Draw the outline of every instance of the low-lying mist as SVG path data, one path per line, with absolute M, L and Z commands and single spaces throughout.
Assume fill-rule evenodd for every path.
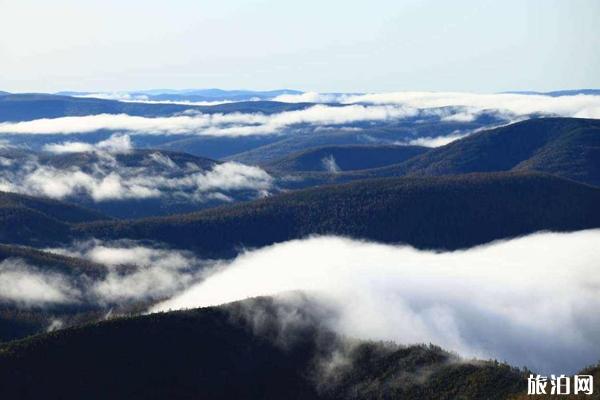
M 199 259 L 189 252 L 165 248 L 155 244 L 145 243 L 123 240 L 107 242 L 96 240 L 90 240 L 75 243 L 68 247 L 44 249 L 48 252 L 90 261 L 105 269 L 95 276 L 88 275 L 85 270 L 67 272 L 54 270 L 46 265 L 32 265 L 25 260 L 18 258 L 8 258 L 0 263 L 0 302 L 16 304 L 22 307 L 44 307 L 60 305 L 87 305 L 104 306 L 139 301 L 150 302 L 167 298 L 183 290 L 199 280 L 205 267 L 214 264 Z
M 217 305 L 256 296 L 271 295 L 288 291 L 303 291 L 335 311 L 335 317 L 327 321 L 336 332 L 356 338 L 394 341 L 401 344 L 433 343 L 466 357 L 493 358 L 546 373 L 572 373 L 600 359 L 600 229 L 570 233 L 541 233 L 454 252 L 432 252 L 416 250 L 410 247 L 377 244 L 336 237 L 318 237 L 292 241 L 244 253 L 230 263 L 216 265 L 205 280 L 151 309 L 157 311 Z

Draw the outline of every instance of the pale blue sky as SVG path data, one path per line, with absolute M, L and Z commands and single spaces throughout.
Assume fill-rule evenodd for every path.
M 600 0 L 421 0 L 317 1 L 255 0 L 223 0 L 219 1 L 165 0 L 0 0 L 0 90 L 19 91 L 47 91 L 70 90 L 106 91 L 160 88 L 204 88 L 209 87 L 259 89 L 289 88 L 320 91 L 452 90 L 486 92 L 510 90 L 544 90 L 600 87 Z

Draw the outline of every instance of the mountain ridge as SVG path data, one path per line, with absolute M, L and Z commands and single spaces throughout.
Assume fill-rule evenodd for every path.
M 543 230 L 566 231 L 600 227 L 600 188 L 582 184 L 545 174 L 516 172 L 477 174 L 424 178 L 384 178 L 299 190 L 264 199 L 206 210 L 195 213 L 149 218 L 132 221 L 94 222 L 76 225 L 74 234 L 102 238 L 125 237 L 133 239 L 150 239 L 164 242 L 176 247 L 193 249 L 203 255 L 211 257 L 228 257 L 236 254 L 236 249 L 258 247 L 315 234 L 344 235 L 387 243 L 404 243 L 420 248 L 456 249 Z

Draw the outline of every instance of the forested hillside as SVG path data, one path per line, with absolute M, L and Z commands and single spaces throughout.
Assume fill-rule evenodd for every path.
M 435 346 L 419 346 L 403 347 L 388 343 L 361 342 L 337 336 L 321 325 L 312 315 L 292 304 L 280 304 L 267 298 L 261 298 L 224 306 L 119 319 L 45 334 L 0 346 L 0 395 L 4 398 L 45 399 L 100 399 L 161 398 L 178 399 L 196 397 L 215 399 L 324 399 L 383 398 L 421 399 L 476 398 L 502 399 L 525 388 L 524 373 L 507 365 L 491 362 L 465 361 Z M 280 320 L 281 315 L 295 315 L 295 322 Z M 253 312 L 260 314 L 260 324 L 252 319 Z M 336 364 L 334 357 L 346 360 Z
M 221 257 L 234 255 L 241 247 L 257 247 L 314 234 L 337 234 L 389 243 L 405 243 L 421 248 L 455 249 L 543 230 L 566 231 L 600 227 L 600 189 L 547 175 L 523 173 L 497 173 L 427 178 L 404 178 L 382 179 L 296 191 L 256 201 L 207 210 L 195 213 L 130 221 L 101 222 L 81 224 L 74 228 L 74 235 L 78 237 L 150 239 L 168 243 L 176 247 L 193 249 L 204 256 Z

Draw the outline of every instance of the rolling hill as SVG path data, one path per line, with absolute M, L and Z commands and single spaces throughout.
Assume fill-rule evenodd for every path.
M 305 171 L 329 171 L 333 168 L 337 168 L 334 172 L 377 168 L 400 163 L 429 150 L 429 148 L 418 146 L 384 145 L 348 145 L 346 146 L 326 146 L 310 149 L 295 153 L 278 160 L 263 165 L 264 168 L 282 173 Z
M 374 176 L 434 176 L 478 172 L 507 171 L 512 170 L 545 172 L 586 183 L 600 186 L 600 120 L 568 118 L 541 118 L 532 119 L 490 130 L 485 130 L 435 149 L 397 165 L 371 171 L 367 174 Z
M 486 127 L 498 125 L 506 122 L 503 118 L 491 116 L 483 116 L 479 119 L 468 122 L 445 121 L 434 115 L 420 114 L 417 116 L 400 120 L 380 121 L 376 124 L 366 123 L 359 123 L 347 125 L 341 128 L 334 126 L 323 129 L 319 127 L 311 129 L 296 129 L 293 135 L 282 135 L 279 140 L 256 148 L 226 157 L 225 159 L 241 162 L 246 164 L 259 165 L 267 164 L 295 153 L 312 148 L 326 146 L 353 145 L 388 145 L 407 144 L 414 140 L 425 138 L 440 137 L 468 132 Z
M 542 230 L 566 231 L 600 227 L 600 189 L 544 174 L 520 173 L 495 173 L 426 178 L 387 178 L 295 191 L 255 201 L 210 209 L 195 213 L 131 221 L 95 222 L 76 225 L 73 232 L 76 237 L 150 239 L 167 243 L 175 247 L 192 249 L 204 256 L 217 257 L 233 256 L 242 247 L 258 247 L 315 234 L 335 234 L 389 243 L 405 243 L 421 248 L 456 249 Z
M 525 390 L 524 372 L 496 362 L 465 361 L 435 346 L 419 346 L 403 347 L 387 343 L 363 342 L 339 337 L 320 325 L 319 321 L 298 306 L 291 304 L 279 304 L 266 297 L 223 306 L 118 319 L 54 332 L 0 345 L 0 394 L 1 398 L 96 399 L 170 398 L 251 399 L 329 399 L 388 398 L 419 399 L 474 398 L 502 399 Z M 294 315 L 300 322 L 285 325 L 281 315 Z M 345 358 L 347 363 L 335 365 L 332 357 Z M 254 313 L 260 314 L 260 326 L 251 317 Z

